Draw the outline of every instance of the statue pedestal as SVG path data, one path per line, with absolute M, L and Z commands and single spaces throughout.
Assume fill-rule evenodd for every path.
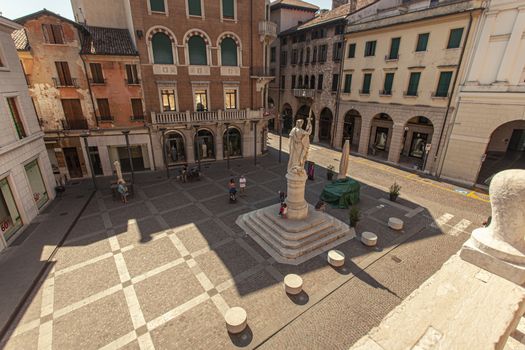
M 287 197 L 286 202 L 288 211 L 287 212 L 287 218 L 290 220 L 301 220 L 305 219 L 308 215 L 308 205 L 305 199 L 305 189 L 307 178 L 307 174 L 303 171 L 302 173 L 290 173 L 290 172 L 286 174 L 287 182 Z

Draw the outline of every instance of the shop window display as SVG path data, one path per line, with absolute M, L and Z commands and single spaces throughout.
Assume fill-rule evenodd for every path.
M 16 232 L 23 224 L 21 219 L 15 202 L 7 179 L 3 178 L 5 179 L 0 180 L 0 231 L 6 241 L 10 240 Z

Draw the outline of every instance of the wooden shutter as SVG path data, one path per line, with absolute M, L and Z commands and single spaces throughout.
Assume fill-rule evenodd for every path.
M 62 27 L 61 25 L 51 25 L 51 29 L 53 36 L 53 43 L 56 44 L 64 44 L 64 41 Z
M 68 64 L 67 62 L 55 62 L 56 67 L 58 75 L 58 77 L 61 86 L 72 86 L 72 80 Z
M 339 78 L 339 74 L 333 74 L 332 83 L 332 91 L 337 91 Z
M 200 16 L 202 16 L 201 5 L 201 0 L 188 0 L 188 5 L 189 15 Z
M 52 33 L 51 26 L 48 24 L 42 24 L 42 29 L 45 43 L 51 43 L 52 37 Z
M 7 101 L 13 121 L 19 139 L 21 139 L 27 136 L 26 132 L 19 113 L 18 107 L 16 103 L 16 98 L 12 97 L 8 98 L 7 97 Z
M 416 73 L 411 73 L 409 81 L 409 85 L 407 91 L 407 95 L 412 96 L 417 96 L 418 90 L 418 86 L 420 78 L 421 73 L 419 72 L 414 72 Z
M 354 58 L 355 56 L 356 45 L 357 44 L 353 43 L 349 45 L 348 56 L 348 58 Z
M 142 104 L 142 100 L 140 99 L 131 99 L 132 108 L 133 118 L 136 119 L 143 119 L 144 117 L 143 109 Z
M 436 96 L 441 97 L 447 97 L 450 83 L 452 76 L 452 72 L 441 72 L 436 93 Z
M 345 81 L 344 92 L 346 93 L 350 93 L 351 91 L 352 74 L 346 74 L 345 77 Z
M 111 119 L 111 115 L 109 103 L 108 99 L 97 99 L 97 104 L 99 111 L 99 115 L 101 120 L 109 120 Z
M 386 73 L 385 77 L 384 88 L 384 94 L 390 95 L 392 92 L 392 88 L 394 76 L 394 73 Z
M 126 64 L 126 70 L 127 80 L 128 84 L 138 84 L 139 82 L 138 77 L 137 66 L 133 64 Z
M 235 18 L 234 4 L 234 0 L 222 0 L 223 12 L 223 17 L 228 18 Z
M 426 33 L 422 34 L 419 34 L 418 39 L 417 47 L 416 48 L 416 52 L 426 51 L 428 42 L 429 34 L 430 33 Z
M 104 79 L 102 71 L 102 67 L 100 63 L 90 63 L 90 67 L 92 78 L 93 83 L 104 83 Z
M 391 46 L 390 50 L 389 59 L 397 59 L 399 54 L 400 38 L 392 38 L 391 42 Z

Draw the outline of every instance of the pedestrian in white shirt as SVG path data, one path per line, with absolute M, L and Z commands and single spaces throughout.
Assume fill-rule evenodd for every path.
M 243 176 L 245 175 L 241 175 L 241 177 L 239 179 L 239 185 L 241 194 L 244 194 L 246 186 L 246 182 L 247 182 L 245 177 Z

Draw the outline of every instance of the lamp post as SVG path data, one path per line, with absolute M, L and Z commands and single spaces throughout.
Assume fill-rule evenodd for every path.
M 283 125 L 284 117 L 286 116 L 284 112 L 280 115 L 279 126 L 279 155 L 278 160 L 279 158 L 279 163 L 281 163 L 282 153 L 282 143 Z
M 134 169 L 131 155 L 131 151 L 129 141 L 129 136 L 130 130 L 125 130 L 121 132 L 125 137 L 127 150 L 128 152 L 128 156 L 130 164 L 131 172 L 131 183 L 134 184 Z
M 226 126 L 226 146 L 227 164 L 227 168 L 229 171 L 230 167 L 230 150 L 229 145 L 230 147 L 229 140 L 229 130 L 230 124 L 231 123 L 227 122 L 223 124 Z
M 90 135 L 89 132 L 84 132 L 86 133 L 82 133 L 81 136 L 83 138 L 87 156 L 87 159 L 91 173 L 92 181 L 93 181 L 94 189 L 97 190 L 97 185 L 95 177 L 94 170 L 91 159 L 91 155 L 89 151 L 89 148 L 87 139 L 89 136 Z
M 252 121 L 253 128 L 254 134 L 254 165 L 257 165 L 257 121 Z
M 158 130 L 162 132 L 161 141 L 163 158 L 166 169 L 167 177 L 169 180 L 169 170 L 167 158 L 167 149 L 166 144 L 165 133 L 167 129 L 163 127 Z
M 196 148 L 197 158 L 199 173 L 201 172 L 200 152 L 199 147 L 199 143 L 198 130 L 200 126 L 201 125 L 194 125 L 195 133 L 195 142 Z

